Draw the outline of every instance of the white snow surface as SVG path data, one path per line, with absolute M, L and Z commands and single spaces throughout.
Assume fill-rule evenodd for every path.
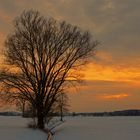
M 66 117 L 65 119 L 66 121 L 55 129 L 55 135 L 54 135 L 52 140 L 140 140 L 140 117 Z M 0 116 L 0 140 L 47 140 L 47 135 L 43 132 L 39 130 L 27 128 L 27 124 L 30 120 L 19 116 L 17 117 L 12 117 Z
M 74 118 L 69 118 L 65 123 L 57 128 L 53 140 L 140 140 L 140 117 L 72 117 Z
M 39 130 L 35 129 L 27 128 L 27 125 L 31 120 L 24 118 L 23 118 L 19 116 L 0 116 L 0 140 L 47 140 L 47 135 L 43 132 Z

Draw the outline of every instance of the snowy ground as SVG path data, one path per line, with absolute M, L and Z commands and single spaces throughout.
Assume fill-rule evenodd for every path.
M 68 119 L 66 123 L 57 128 L 56 133 L 53 140 L 140 140 L 140 117 L 82 117 L 80 118 L 72 118 Z
M 69 118 L 70 117 L 66 118 L 66 122 L 60 126 L 55 130 L 55 135 L 53 136 L 53 140 L 139 140 L 140 138 L 140 117 L 77 117 Z M 0 140 L 46 140 L 47 138 L 46 134 L 38 130 L 34 130 L 27 128 L 27 124 L 29 121 L 28 119 L 24 119 L 20 117 L 4 117 L 0 116 Z
M 29 119 L 21 118 L 20 116 L 16 117 L 0 116 L 0 140 L 47 140 L 47 138 L 46 134 L 38 130 L 35 130 L 27 128 L 27 124 L 29 123 Z

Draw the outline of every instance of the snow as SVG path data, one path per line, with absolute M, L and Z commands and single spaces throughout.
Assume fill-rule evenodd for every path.
M 72 118 L 68 118 L 66 123 L 65 123 L 56 129 L 56 133 L 53 140 L 139 140 L 140 138 L 140 117 L 79 117 L 74 117 Z
M 53 140 L 139 140 L 140 138 L 140 117 L 68 117 L 64 119 L 67 121 L 55 129 L 55 135 L 53 136 Z M 24 118 L 19 117 L 21 116 L 12 117 L 0 116 L 0 140 L 47 140 L 47 136 L 45 133 L 38 130 L 34 129 L 27 128 L 27 123 L 31 120 Z
M 33 129 L 27 128 L 27 124 L 29 123 L 29 119 L 23 118 L 19 116 L 12 116 L 14 117 L 8 116 L 0 116 L 0 140 L 45 140 L 47 139 L 47 135 L 43 132 L 42 131 Z

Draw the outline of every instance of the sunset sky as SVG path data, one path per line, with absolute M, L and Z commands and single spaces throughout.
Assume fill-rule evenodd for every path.
M 64 20 L 74 25 L 78 26 L 84 30 L 90 31 L 94 39 L 97 39 L 100 43 L 96 50 L 96 56 L 93 56 L 92 61 L 88 64 L 82 70 L 85 76 L 84 78 L 85 82 L 78 86 L 74 91 L 69 93 L 70 102 L 70 111 L 75 112 L 84 112 L 107 111 L 129 109 L 140 109 L 140 0 L 0 0 L 0 50 L 2 50 L 6 36 L 13 30 L 12 22 L 14 18 L 20 15 L 24 10 L 33 9 L 40 11 L 42 15 L 52 17 L 58 20 Z M 1 66 L 2 64 L 2 55 L 1 57 Z

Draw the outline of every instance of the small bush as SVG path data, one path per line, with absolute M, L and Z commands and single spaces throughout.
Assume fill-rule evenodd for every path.
M 36 123 L 33 121 L 32 121 L 28 123 L 28 128 L 31 128 L 36 129 L 37 127 Z

